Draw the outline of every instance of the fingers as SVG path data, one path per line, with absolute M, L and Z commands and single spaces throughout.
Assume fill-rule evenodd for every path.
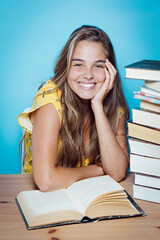
M 108 89 L 108 88 L 110 84 L 110 76 L 109 71 L 105 68 L 104 68 L 106 76 L 106 80 L 104 84 L 105 84 L 106 89 Z
M 108 59 L 106 59 L 105 68 L 104 66 L 105 76 L 105 80 L 102 85 L 101 87 L 92 100 L 92 104 L 97 101 L 100 103 L 104 103 L 103 102 L 105 98 L 114 86 L 115 76 L 116 78 L 117 70 L 115 68 Z
M 106 80 L 109 80 L 107 81 L 106 81 L 108 86 L 107 92 L 108 91 L 110 91 L 114 86 L 114 82 L 117 72 L 117 70 L 115 68 L 107 58 L 106 61 L 106 66 L 105 70 L 106 76 Z

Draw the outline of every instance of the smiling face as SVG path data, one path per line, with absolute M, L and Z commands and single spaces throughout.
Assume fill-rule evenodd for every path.
M 101 43 L 88 41 L 86 40 L 81 40 L 77 45 L 75 49 L 71 60 L 71 64 L 68 75 L 67 81 L 70 88 L 82 99 L 87 100 L 91 100 L 96 94 L 101 87 L 105 80 L 105 75 L 104 66 L 105 68 L 106 55 L 104 51 L 104 49 Z

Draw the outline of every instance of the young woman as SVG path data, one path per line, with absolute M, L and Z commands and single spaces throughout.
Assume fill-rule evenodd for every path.
M 20 114 L 18 118 L 20 125 L 26 130 L 25 139 L 26 154 L 25 161 L 22 173 L 33 173 L 35 182 L 41 191 L 49 191 L 66 187 L 75 182 L 82 179 L 107 174 L 114 178 L 116 181 L 120 181 L 124 178 L 129 165 L 129 159 L 126 132 L 126 122 L 129 113 L 127 105 L 122 91 L 120 79 L 116 66 L 113 48 L 110 40 L 107 34 L 97 27 L 85 25 L 75 30 L 70 37 L 63 49 L 55 65 L 54 77 L 40 86 L 31 110 L 27 112 Z

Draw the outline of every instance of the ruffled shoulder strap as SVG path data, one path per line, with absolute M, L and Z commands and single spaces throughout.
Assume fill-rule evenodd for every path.
M 60 89 L 56 88 L 56 86 L 54 82 L 50 80 L 47 81 L 40 86 L 38 91 L 36 94 L 32 107 L 30 108 L 25 109 L 25 111 L 18 116 L 18 123 L 28 132 L 32 133 L 32 130 L 33 126 L 30 120 L 30 117 L 31 113 L 35 111 L 39 108 L 49 103 L 52 103 L 56 109 L 60 118 L 60 125 L 62 122 L 62 108 L 61 93 Z

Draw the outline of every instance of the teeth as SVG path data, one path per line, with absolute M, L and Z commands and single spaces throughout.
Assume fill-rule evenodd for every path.
M 80 83 L 80 85 L 84 87 L 89 88 L 94 86 L 94 84 L 84 84 Z

